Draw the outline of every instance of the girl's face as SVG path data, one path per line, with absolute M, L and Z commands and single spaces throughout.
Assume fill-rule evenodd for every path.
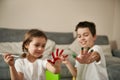
M 92 47 L 94 44 L 95 39 L 96 41 L 96 35 L 93 37 L 89 29 L 90 28 L 78 28 L 77 33 L 77 38 L 82 48 L 83 47 Z
M 31 42 L 27 45 L 28 51 L 31 55 L 37 58 L 41 56 L 42 56 L 43 53 L 45 48 L 46 43 L 46 39 L 43 37 L 33 37 Z

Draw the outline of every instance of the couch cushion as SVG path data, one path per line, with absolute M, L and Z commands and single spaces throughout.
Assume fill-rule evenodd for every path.
M 120 80 L 120 64 L 113 64 L 108 66 L 107 67 L 108 74 L 109 76 L 109 80 Z
M 0 51 L 1 53 L 8 52 L 14 54 L 22 54 L 22 42 L 0 42 L 1 47 L 0 45 Z
M 109 56 L 105 56 L 107 66 L 110 65 L 116 64 L 120 64 L 120 58 L 116 57 Z
M 118 57 L 120 58 L 120 50 L 116 49 L 112 50 L 112 52 L 113 56 Z
M 81 47 L 78 41 L 77 40 L 76 38 L 68 48 L 69 49 L 75 53 L 78 54 L 80 53 Z
M 1 53 L 8 52 L 14 54 L 22 54 L 23 50 L 22 52 L 22 42 L 0 42 L 0 51 Z M 43 54 L 45 55 L 44 58 L 50 54 L 53 50 L 55 46 L 55 42 L 49 39 L 48 39 L 46 44 L 44 53 Z
M 107 36 L 105 35 L 97 35 L 97 40 L 96 38 L 95 44 L 100 45 L 108 45 L 109 44 L 109 40 Z
M 71 32 L 45 32 L 45 33 L 49 39 L 50 39 L 56 42 L 56 44 L 69 44 L 73 42 L 74 40 L 73 33 Z
M 112 53 L 110 45 L 109 44 L 107 45 L 99 45 L 102 49 L 105 56 L 112 56 Z

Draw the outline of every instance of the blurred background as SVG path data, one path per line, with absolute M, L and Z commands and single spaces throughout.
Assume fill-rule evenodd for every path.
M 120 26 L 120 0 L 0 0 L 0 27 L 8 28 L 27 29 L 36 28 L 41 29 L 45 31 L 60 32 L 74 32 L 75 26 L 81 21 L 90 21 L 95 23 L 96 24 L 97 32 L 98 35 L 106 35 L 108 36 L 112 47 L 120 49 L 120 38 L 119 34 Z

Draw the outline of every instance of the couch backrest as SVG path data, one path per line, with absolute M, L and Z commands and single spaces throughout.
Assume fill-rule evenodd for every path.
M 56 44 L 69 44 L 73 42 L 74 40 L 73 33 L 71 32 L 45 32 L 48 38 L 56 42 Z
M 0 42 L 17 42 L 22 41 L 24 36 L 23 36 L 27 30 L 23 29 L 19 30 L 20 29 L 10 29 L 4 28 L 0 28 Z
M 23 40 L 24 35 L 27 30 L 28 32 L 28 29 L 14 29 L 4 28 L 0 28 L 0 42 L 18 42 Z M 57 44 L 69 44 L 73 42 L 75 38 L 73 37 L 73 33 L 71 32 L 45 32 L 46 36 L 47 34 L 48 39 L 54 40 L 56 43 Z M 109 44 L 109 41 L 107 36 L 105 35 L 98 35 L 97 38 L 96 42 L 95 43 L 95 44 L 104 45 Z
M 22 41 L 25 33 L 26 31 L 27 33 L 28 29 L 14 29 L 4 28 L 0 28 L 0 42 L 17 42 Z M 74 39 L 73 34 L 72 32 L 63 32 L 65 33 L 61 32 L 63 33 L 59 32 L 45 32 L 46 36 L 47 34 L 48 39 L 54 40 L 57 44 L 68 44 L 72 43 Z
M 97 35 L 97 40 L 96 38 L 95 44 L 100 45 L 105 45 L 109 44 L 109 41 L 108 36 L 104 35 Z

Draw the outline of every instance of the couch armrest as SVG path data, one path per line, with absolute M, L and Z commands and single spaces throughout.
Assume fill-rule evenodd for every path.
M 120 59 L 120 50 L 116 49 L 112 50 L 112 55 L 116 57 L 119 57 Z

